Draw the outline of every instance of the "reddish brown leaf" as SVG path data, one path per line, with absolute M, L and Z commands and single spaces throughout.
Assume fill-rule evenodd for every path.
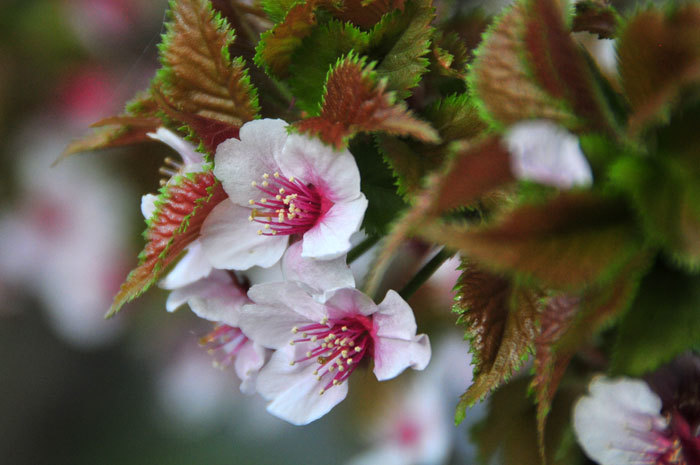
M 349 21 L 358 26 L 365 28 L 369 28 L 379 22 L 383 15 L 392 11 L 398 9 L 403 11 L 405 0 L 343 0 L 342 5 L 334 6 L 331 2 L 330 9 L 333 15 L 339 19 L 345 21 Z
M 337 63 L 328 76 L 320 116 L 300 121 L 295 125 L 300 132 L 319 136 L 325 142 L 339 149 L 346 145 L 348 139 L 358 132 L 383 132 L 394 135 L 408 135 L 426 142 L 439 142 L 439 135 L 429 124 L 414 117 L 403 102 L 395 102 L 394 94 L 385 90 L 385 80 L 378 81 L 371 65 L 365 66 L 365 59 L 351 54 Z
M 179 120 L 184 122 L 200 117 L 238 127 L 257 116 L 258 106 L 256 90 L 251 85 L 243 60 L 239 58 L 232 59 L 229 54 L 229 48 L 234 41 L 234 35 L 227 22 L 212 10 L 210 3 L 205 0 L 184 0 L 173 3 L 172 19 L 168 24 L 168 32 L 161 47 L 161 60 L 164 67 L 158 75 L 156 88 L 169 107 L 176 109 L 181 116 Z
M 575 6 L 576 13 L 573 20 L 572 30 L 575 32 L 589 32 L 597 35 L 601 39 L 611 39 L 615 37 L 617 30 L 618 16 L 614 8 L 610 5 L 608 0 L 588 0 L 577 2 Z
M 540 330 L 535 340 L 534 376 L 531 386 L 534 391 L 537 404 L 537 422 L 539 445 L 541 457 L 545 457 L 544 441 L 546 421 L 552 401 L 565 371 L 573 354 L 569 352 L 555 354 L 554 345 L 570 327 L 579 309 L 580 298 L 568 295 L 559 295 L 549 299 L 543 309 L 540 319 Z
M 474 382 L 462 396 L 457 411 L 457 422 L 462 420 L 465 408 L 482 399 L 509 378 L 522 364 L 531 350 L 537 331 L 537 321 L 540 310 L 538 291 L 517 286 L 510 280 L 484 271 L 465 261 L 458 283 L 454 311 L 460 313 L 459 322 L 465 324 L 470 339 L 474 368 Z
M 652 9 L 639 13 L 630 20 L 621 32 L 617 49 L 619 60 L 619 67 L 623 86 L 632 108 L 632 113 L 629 119 L 629 131 L 634 134 L 661 117 L 665 108 L 676 99 L 679 93 L 687 84 L 700 82 L 700 6 L 696 3 L 690 3 L 679 6 L 668 17 L 661 11 Z
M 616 202 L 597 197 L 587 192 L 567 192 L 544 204 L 522 205 L 507 213 L 498 221 L 483 227 L 474 227 L 437 222 L 422 225 L 417 232 L 425 238 L 454 249 L 492 269 L 510 273 L 521 273 L 538 279 L 543 285 L 567 289 L 576 289 L 607 278 L 641 248 L 635 226 L 626 210 Z
M 211 172 L 178 177 L 175 182 L 164 187 L 155 212 L 145 233 L 147 243 L 140 256 L 140 265 L 129 274 L 116 297 L 106 317 L 110 317 L 117 313 L 122 306 L 145 292 L 160 276 L 168 265 L 172 263 L 187 246 L 199 236 L 202 223 L 209 213 L 218 203 L 227 198 L 227 194 Z
M 316 23 L 316 17 L 314 11 L 320 0 L 307 0 L 292 7 L 288 12 L 284 20 L 262 35 L 257 48 L 256 62 L 259 66 L 267 68 L 271 73 L 281 78 L 286 77 L 293 53 L 301 44 L 303 39 L 310 34 Z

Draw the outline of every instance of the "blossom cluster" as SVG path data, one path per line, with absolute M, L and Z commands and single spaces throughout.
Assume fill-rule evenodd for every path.
M 213 170 L 229 197 L 214 208 L 205 220 L 199 238 L 188 245 L 185 255 L 159 285 L 171 291 L 166 306 L 171 312 L 186 302 L 198 316 L 217 323 L 213 331 L 201 339 L 222 366 L 233 365 L 244 393 L 259 393 L 269 401 L 268 411 L 294 424 L 306 424 L 322 416 L 347 396 L 347 380 L 357 367 L 373 362 L 373 372 L 380 381 L 395 377 L 408 367 L 421 370 L 427 366 L 432 352 L 427 335 L 418 335 L 413 311 L 395 291 L 390 291 L 379 305 L 355 287 L 355 280 L 345 257 L 351 246 L 350 238 L 359 228 L 368 202 L 360 190 L 360 176 L 353 157 L 348 151 L 337 152 L 307 136 L 288 134 L 282 120 L 258 120 L 244 124 L 238 137 L 221 143 L 216 152 Z M 150 135 L 178 151 L 183 163 L 171 161 L 173 177 L 203 170 L 204 159 L 193 146 L 163 127 Z M 148 193 L 142 199 L 142 212 L 147 219 L 158 210 L 157 196 Z

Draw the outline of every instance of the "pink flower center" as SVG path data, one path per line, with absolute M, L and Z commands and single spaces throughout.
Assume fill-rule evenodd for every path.
M 335 320 L 324 319 L 321 323 L 310 324 L 302 327 L 293 327 L 292 333 L 297 334 L 301 333 L 301 338 L 295 339 L 289 344 L 304 343 L 309 344 L 310 349 L 306 352 L 305 357 L 292 361 L 291 365 L 310 360 L 315 359 L 320 366 L 313 372 L 318 381 L 327 381 L 320 391 L 321 396 L 326 390 L 342 383 L 348 378 L 365 356 L 371 357 L 373 353 L 372 322 L 370 318 L 362 315 L 354 315 Z
M 223 324 L 217 324 L 212 332 L 200 339 L 200 344 L 208 349 L 209 353 L 214 356 L 216 365 L 222 368 L 226 368 L 234 362 L 237 355 L 249 339 L 243 333 L 239 328 L 234 327 Z
M 248 220 L 262 224 L 263 228 L 257 231 L 261 235 L 280 235 L 303 234 L 314 226 L 319 218 L 323 214 L 330 208 L 313 185 L 308 185 L 294 177 L 285 178 L 276 171 L 273 175 L 263 174 L 261 183 L 253 181 L 252 186 L 260 190 L 264 194 L 259 200 L 249 199 L 249 204 L 255 207 Z

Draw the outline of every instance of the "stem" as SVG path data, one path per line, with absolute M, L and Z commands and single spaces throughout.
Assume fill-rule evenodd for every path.
M 356 246 L 354 247 L 348 252 L 346 261 L 348 265 L 350 264 L 366 252 L 380 240 L 380 236 L 369 236 Z
M 420 269 L 416 275 L 409 281 L 399 293 L 404 300 L 408 300 L 434 273 L 444 262 L 454 255 L 454 251 L 444 248 L 438 253 Z

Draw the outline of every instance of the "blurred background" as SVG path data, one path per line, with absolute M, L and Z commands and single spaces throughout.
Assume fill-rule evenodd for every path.
M 234 372 L 213 369 L 211 358 L 197 341 L 212 328 L 184 308 L 172 316 L 164 311 L 165 292 L 155 288 L 108 322 L 102 318 L 143 244 L 140 234 L 144 227 L 139 206 L 141 195 L 158 189 L 158 169 L 169 150 L 155 143 L 74 156 L 52 167 L 66 145 L 99 119 L 119 113 L 134 93 L 145 88 L 157 68 L 157 50 L 167 1 L 160 0 L 2 0 L 0 10 L 0 464 L 191 464 L 470 463 L 475 453 L 468 439 L 468 426 L 480 417 L 481 406 L 459 430 L 452 426 L 454 404 L 471 380 L 468 349 L 448 312 L 457 261 L 449 262 L 412 302 L 421 309 L 419 328 L 430 333 L 434 351 L 429 376 L 402 375 L 399 379 L 378 385 L 369 372 L 355 374 L 349 398 L 329 415 L 307 427 L 294 427 L 267 414 L 262 400 L 241 395 Z M 419 266 L 428 250 L 410 243 L 403 255 L 409 266 Z M 441 319 L 430 311 L 440 307 Z

